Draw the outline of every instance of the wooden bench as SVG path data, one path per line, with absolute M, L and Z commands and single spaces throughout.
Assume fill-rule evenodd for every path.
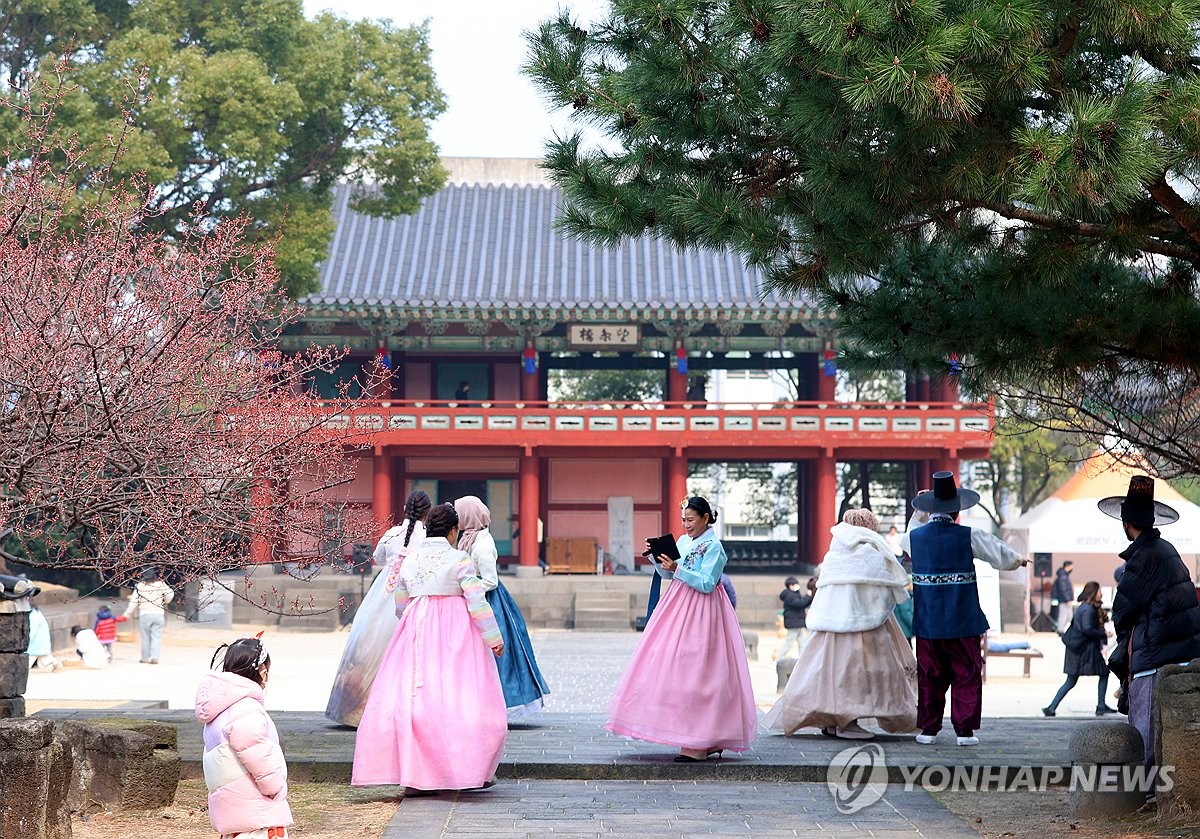
M 1016 649 L 1004 652 L 988 652 L 985 645 L 983 659 L 983 680 L 986 681 L 987 673 L 987 663 L 989 658 L 1018 658 L 1023 660 L 1023 678 L 1031 678 L 1031 660 L 1045 657 L 1042 652 L 1033 648 L 1021 649 Z

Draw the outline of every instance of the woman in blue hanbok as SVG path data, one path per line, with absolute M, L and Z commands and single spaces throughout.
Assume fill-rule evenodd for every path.
M 524 619 L 517 605 L 498 577 L 497 567 L 498 553 L 495 541 L 488 530 L 490 523 L 490 510 L 477 496 L 465 496 L 454 502 L 459 518 L 460 535 L 457 548 L 470 554 L 478 567 L 488 603 L 494 612 L 504 643 L 505 656 L 495 658 L 509 718 L 513 719 L 540 710 L 543 706 L 543 699 L 550 691 L 538 667 Z

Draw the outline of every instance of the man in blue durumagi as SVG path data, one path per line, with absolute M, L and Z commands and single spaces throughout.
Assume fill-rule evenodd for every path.
M 933 744 L 942 726 L 947 692 L 952 686 L 951 719 L 960 747 L 978 744 L 976 733 L 981 725 L 983 656 L 980 637 L 990 628 L 979 602 L 974 562 L 977 558 L 1001 570 L 1012 570 L 1029 562 L 993 535 L 956 523 L 958 513 L 978 503 L 979 493 L 957 487 L 952 472 L 944 471 L 933 474 L 933 490 L 919 493 L 911 505 L 918 511 L 928 514 L 928 522 L 904 534 L 903 542 L 912 560 L 913 621 L 918 669 L 918 744 Z

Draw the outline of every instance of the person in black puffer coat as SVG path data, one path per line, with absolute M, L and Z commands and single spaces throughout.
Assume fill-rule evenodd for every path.
M 785 588 L 778 597 L 783 604 L 783 622 L 787 633 L 784 643 L 777 656 L 777 660 L 785 658 L 794 644 L 798 654 L 802 650 L 807 633 L 806 622 L 806 612 L 813 602 L 812 593 L 801 593 L 798 578 L 789 576 L 785 581 Z
M 1200 656 L 1200 608 L 1189 572 L 1172 544 L 1161 537 L 1156 525 L 1170 524 L 1178 520 L 1178 512 L 1153 498 L 1153 479 L 1147 476 L 1132 476 L 1127 496 L 1102 499 L 1098 505 L 1107 515 L 1121 519 L 1127 537 L 1133 542 L 1120 556 L 1125 560 L 1124 572 L 1117 587 L 1112 614 L 1119 645 L 1109 663 L 1127 652 L 1129 720 L 1142 735 L 1145 748 L 1145 766 L 1154 766 L 1153 711 L 1154 685 L 1158 668 L 1171 663 L 1187 663 Z
M 1084 587 L 1078 599 L 1079 604 L 1071 621 L 1075 631 L 1068 630 L 1063 641 L 1074 641 L 1065 651 L 1063 671 L 1068 676 L 1049 706 L 1042 709 L 1044 716 L 1055 717 L 1057 707 L 1066 695 L 1076 684 L 1080 676 L 1099 676 L 1096 716 L 1117 712 L 1104 702 L 1110 673 L 1101 650 L 1109 638 L 1104 626 L 1105 619 L 1099 582 L 1089 581 Z

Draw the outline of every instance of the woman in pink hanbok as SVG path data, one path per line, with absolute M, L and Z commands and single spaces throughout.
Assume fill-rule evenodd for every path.
M 435 506 L 426 521 L 426 538 L 387 569 L 401 619 L 374 682 L 357 731 L 352 777 L 355 786 L 401 785 L 411 790 L 448 790 L 490 787 L 504 748 L 507 731 L 505 702 L 493 656 L 502 655 L 504 646 L 476 568 L 469 555 L 454 547 L 458 537 L 458 517 L 452 504 Z
M 757 715 L 741 630 L 728 597 L 719 582 L 728 557 L 711 529 L 716 516 L 705 498 L 693 496 L 683 505 L 682 522 L 686 535 L 677 541 L 679 561 L 663 556 L 654 557 L 656 572 L 672 582 L 652 615 L 611 702 L 607 728 L 616 734 L 680 748 L 677 762 L 697 762 L 720 756 L 723 750 L 746 751 L 757 732 Z

